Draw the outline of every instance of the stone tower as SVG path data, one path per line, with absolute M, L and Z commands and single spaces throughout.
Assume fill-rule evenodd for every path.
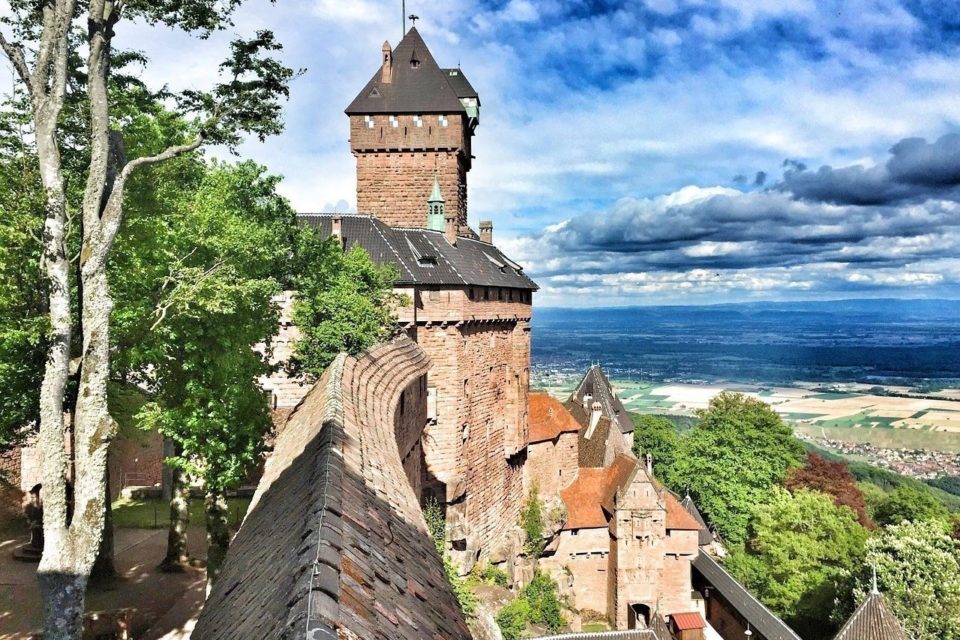
M 373 215 L 392 227 L 426 228 L 427 220 L 424 204 L 429 198 L 435 180 L 446 199 L 447 213 L 454 213 L 461 232 L 467 230 L 467 173 L 471 167 L 471 140 L 479 121 L 479 96 L 459 68 L 440 69 L 416 28 L 411 28 L 394 50 L 386 41 L 382 48 L 381 66 L 345 111 L 350 119 L 350 145 L 357 164 L 357 211 Z

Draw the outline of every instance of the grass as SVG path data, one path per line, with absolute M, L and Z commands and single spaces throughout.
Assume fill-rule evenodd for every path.
M 116 528 L 166 528 L 169 524 L 169 503 L 160 499 L 134 500 L 122 498 L 113 503 L 112 510 L 113 523 Z M 228 498 L 229 513 L 228 522 L 231 527 L 238 527 L 244 516 L 250 503 L 250 498 Z M 189 509 L 191 525 L 203 526 L 205 522 L 204 507 L 202 499 L 195 499 L 190 501 Z
M 609 630 L 609 626 L 603 623 L 596 622 L 598 623 L 588 623 L 582 625 L 582 632 L 600 632 Z

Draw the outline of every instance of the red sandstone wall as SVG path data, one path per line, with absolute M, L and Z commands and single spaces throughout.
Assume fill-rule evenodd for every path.
M 424 114 L 419 116 L 423 126 L 417 127 L 412 113 L 395 115 L 397 126 L 391 126 L 389 115 L 371 115 L 373 126 L 368 128 L 365 116 L 350 116 L 351 149 L 357 160 L 357 208 L 359 212 L 373 214 L 391 226 L 422 227 L 426 225 L 427 203 L 435 175 L 439 180 L 447 212 L 456 212 L 459 224 L 465 228 L 467 224 L 467 176 L 471 163 L 471 135 L 465 115 L 446 115 L 447 126 L 441 126 L 439 114 Z
M 578 470 L 578 434 L 574 432 L 560 434 L 555 440 L 529 444 L 527 451 L 527 459 L 525 465 L 528 482 L 528 491 L 536 484 L 541 500 L 548 500 L 558 495 L 559 491 L 567 486 L 576 479 Z
M 561 594 L 570 596 L 574 607 L 581 610 L 588 609 L 605 615 L 607 609 L 607 600 L 609 569 L 610 537 L 606 528 L 571 530 L 560 532 L 557 550 L 553 555 L 546 556 L 540 560 L 540 567 L 549 573 L 560 587 Z

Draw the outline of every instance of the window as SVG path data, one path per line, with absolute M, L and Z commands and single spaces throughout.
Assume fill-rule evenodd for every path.
M 391 127 L 396 128 L 399 126 L 399 120 L 397 116 L 396 115 L 392 115 L 390 116 L 389 117 L 389 123 Z
M 414 126 L 418 128 L 422 128 L 423 124 L 423 121 L 422 116 L 418 115 L 414 115 L 413 120 Z
M 371 129 L 373 129 L 375 125 L 374 119 L 373 117 L 369 115 L 365 115 L 364 117 L 364 121 L 366 128 Z
M 441 127 L 447 127 L 448 125 L 448 120 L 446 115 L 440 115 L 439 118 L 439 123 Z

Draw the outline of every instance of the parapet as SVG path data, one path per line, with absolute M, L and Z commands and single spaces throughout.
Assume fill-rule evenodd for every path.
M 340 638 L 428 638 L 465 639 L 471 637 L 430 536 L 416 494 L 406 475 L 398 453 L 395 429 L 401 396 L 425 377 L 430 360 L 417 345 L 404 336 L 377 346 L 358 358 L 340 355 L 291 415 L 276 444 L 243 525 L 234 540 L 220 576 L 202 612 L 192 637 L 199 640 L 283 638 L 313 640 Z

